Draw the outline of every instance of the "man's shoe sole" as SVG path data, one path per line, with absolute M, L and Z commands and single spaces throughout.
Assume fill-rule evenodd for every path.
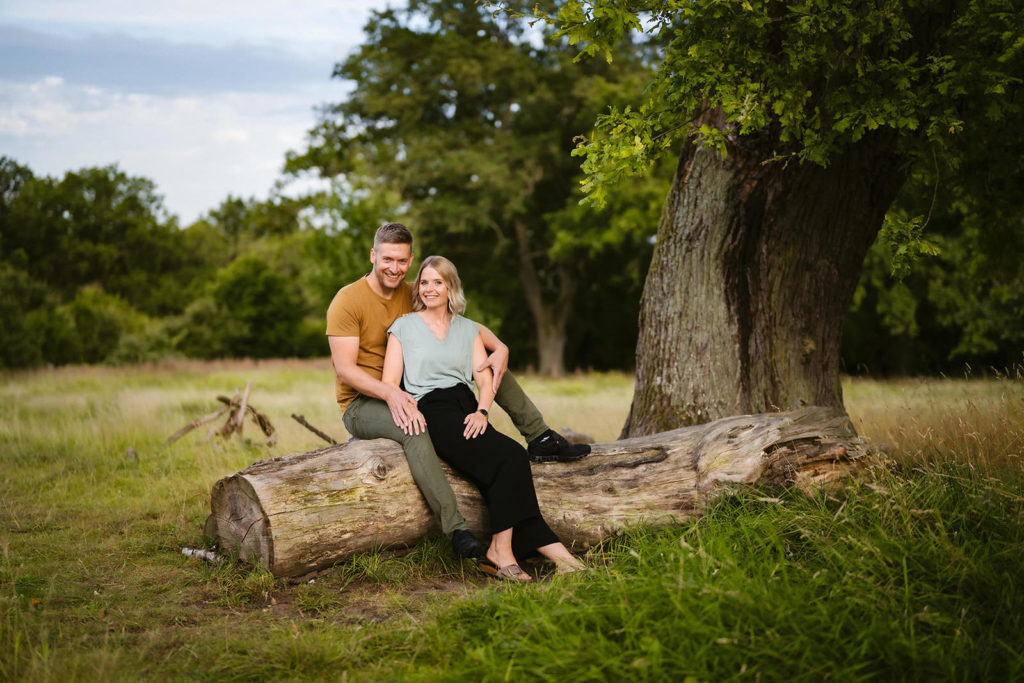
M 530 459 L 531 463 L 541 464 L 555 462 L 575 462 L 581 460 L 589 455 L 589 453 L 577 457 L 553 456 L 531 456 Z

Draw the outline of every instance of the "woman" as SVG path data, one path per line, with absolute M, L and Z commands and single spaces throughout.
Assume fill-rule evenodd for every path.
M 493 535 L 480 569 L 497 578 L 523 582 L 533 581 L 520 567 L 516 558 L 536 551 L 554 562 L 562 573 L 584 569 L 584 565 L 568 551 L 544 521 L 537 502 L 527 451 L 512 439 L 488 427 L 488 412 L 494 398 L 490 371 L 476 372 L 487 356 L 476 324 L 460 315 L 465 308 L 465 299 L 455 266 L 445 257 L 431 256 L 423 261 L 413 287 L 413 313 L 402 316 L 390 328 L 382 380 L 397 386 L 404 381 L 404 388 L 418 400 L 419 415 L 415 416 L 420 428 L 426 424 L 438 455 L 480 489 L 488 508 Z M 479 397 L 474 396 L 469 381 L 477 384 Z

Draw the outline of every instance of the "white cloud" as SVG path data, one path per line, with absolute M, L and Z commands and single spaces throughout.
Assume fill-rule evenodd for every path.
M 221 142 L 226 143 L 243 143 L 248 142 L 250 138 L 249 134 L 246 130 L 238 128 L 227 128 L 216 130 L 211 133 L 210 138 L 212 142 L 217 143 Z
M 15 83 L 0 82 L 0 135 L 23 137 L 34 135 L 47 138 L 65 135 L 73 130 L 75 114 L 57 94 L 63 86 L 63 79 L 56 77 L 47 77 L 37 82 L 26 85 Z
M 168 207 L 186 225 L 229 195 L 265 197 L 279 178 L 286 151 L 301 148 L 306 132 L 315 122 L 314 106 L 340 100 L 349 86 L 330 78 L 332 66 L 362 41 L 362 28 L 372 8 L 384 8 L 390 0 L 177 0 L 167 3 L 143 3 L 133 0 L 0 0 L 0 150 L 39 174 L 58 176 L 78 168 L 117 164 L 125 172 L 154 180 Z
M 50 79 L 27 85 L 0 82 L 0 146 L 13 158 L 30 166 L 36 173 L 58 176 L 75 168 L 116 164 L 128 174 L 145 176 L 155 181 L 168 209 L 186 224 L 220 203 L 227 195 L 265 197 L 279 176 L 285 153 L 303 143 L 305 130 L 313 125 L 314 117 L 309 104 L 316 94 L 306 91 L 287 93 L 223 93 L 192 97 L 168 97 L 150 94 L 128 93 L 66 84 Z

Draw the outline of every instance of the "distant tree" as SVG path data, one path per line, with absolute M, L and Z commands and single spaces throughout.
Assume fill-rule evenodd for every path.
M 218 270 L 230 264 L 234 254 L 231 240 L 216 226 L 201 218 L 178 232 L 180 263 L 175 275 L 178 282 L 176 294 L 180 301 L 180 310 L 184 309 L 190 302 L 204 295 L 208 285 L 214 278 Z
M 244 199 L 229 195 L 218 206 L 207 213 L 204 220 L 227 237 L 237 253 L 241 240 L 292 234 L 302 228 L 301 213 L 308 208 L 309 202 L 308 198 L 293 198 L 275 194 L 264 200 L 254 198 Z
M 6 225 L 11 205 L 17 197 L 25 183 L 30 181 L 35 177 L 29 168 L 6 156 L 0 156 L 0 237 L 7 232 Z
M 35 330 L 27 318 L 32 311 L 43 306 L 48 294 L 45 284 L 34 280 L 25 269 L 26 261 L 24 254 L 12 255 L 13 248 L 9 236 L 10 208 L 24 184 L 33 178 L 32 170 L 5 156 L 0 156 L 0 367 L 18 367 L 36 365 L 43 362 L 41 350 Z
M 29 169 L 7 158 L 0 159 L 0 279 L 4 282 L 0 315 L 4 320 L 2 365 L 14 367 L 51 363 L 100 362 L 118 354 L 120 341 L 133 334 L 137 357 L 146 354 L 145 346 L 162 344 L 150 318 L 180 312 L 188 302 L 182 297 L 190 273 L 186 272 L 182 237 L 175 220 L 166 213 L 151 181 L 127 176 L 115 167 L 89 168 L 67 174 L 61 179 L 34 176 Z
M 34 280 L 24 270 L 7 263 L 0 262 L 0 367 L 22 367 L 39 365 L 44 362 L 38 324 L 32 317 L 33 312 L 42 309 L 49 301 L 49 293 L 45 285 Z
M 266 261 L 254 255 L 243 255 L 220 271 L 208 287 L 207 295 L 191 303 L 176 332 L 179 337 L 175 345 L 188 355 L 195 357 L 246 357 L 261 358 L 309 355 L 313 341 L 314 332 L 303 322 L 309 311 L 298 286 L 291 280 L 271 267 Z M 315 333 L 322 336 L 322 329 Z
M 148 314 L 164 314 L 181 309 L 174 297 L 174 287 L 160 287 L 160 277 L 176 270 L 181 265 L 176 221 L 167 214 L 152 182 L 144 178 L 132 177 L 112 166 L 69 172 L 60 180 L 44 177 L 22 177 L 15 191 L 4 190 L 4 214 L 0 224 L 3 259 L 24 269 L 35 280 L 43 282 L 65 301 L 72 299 L 79 287 L 95 283 Z
M 60 345 L 48 350 L 48 356 L 56 363 L 83 363 L 92 364 L 107 361 L 117 350 L 123 338 L 131 334 L 141 335 L 149 323 L 148 319 L 119 297 L 105 292 L 100 287 L 94 285 L 80 288 L 72 300 L 57 309 L 58 320 L 63 317 L 75 334 L 69 338 L 52 340 L 51 344 Z
M 249 205 L 244 199 L 229 195 L 215 208 L 210 210 L 206 217 L 206 222 L 221 232 L 226 236 L 237 251 L 239 241 L 242 235 L 248 232 Z
M 344 101 L 325 111 L 305 153 L 289 158 L 290 170 L 318 169 L 324 176 L 359 175 L 398 195 L 407 206 L 407 219 L 417 236 L 416 253 L 441 252 L 455 260 L 472 295 L 471 303 L 498 314 L 508 327 L 529 327 L 534 337 L 540 372 L 556 375 L 563 372 L 570 331 L 573 311 L 591 279 L 607 279 L 607 273 L 591 267 L 606 254 L 621 254 L 623 262 L 632 262 L 632 250 L 646 251 L 657 213 L 625 212 L 616 221 L 610 213 L 578 208 L 579 162 L 569 155 L 575 135 L 590 128 L 603 105 L 634 89 L 648 76 L 639 45 L 618 50 L 616 62 L 574 64 L 577 49 L 539 29 L 532 31 L 475 3 L 452 0 L 412 0 L 406 9 L 372 12 L 363 46 L 335 68 L 335 76 L 351 81 L 355 88 Z M 618 188 L 623 203 L 648 210 L 654 205 L 643 197 L 664 194 L 664 184 L 639 180 Z

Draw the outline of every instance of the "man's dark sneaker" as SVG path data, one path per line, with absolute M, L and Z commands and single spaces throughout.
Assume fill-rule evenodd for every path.
M 569 462 L 578 460 L 588 455 L 591 451 L 590 445 L 584 444 L 575 444 L 571 443 L 558 433 L 549 429 L 540 436 L 528 443 L 528 451 L 531 462 L 537 463 L 556 462 Z
M 463 529 L 459 529 L 452 532 L 451 541 L 453 552 L 456 558 L 465 559 L 484 557 L 486 550 L 470 531 Z

